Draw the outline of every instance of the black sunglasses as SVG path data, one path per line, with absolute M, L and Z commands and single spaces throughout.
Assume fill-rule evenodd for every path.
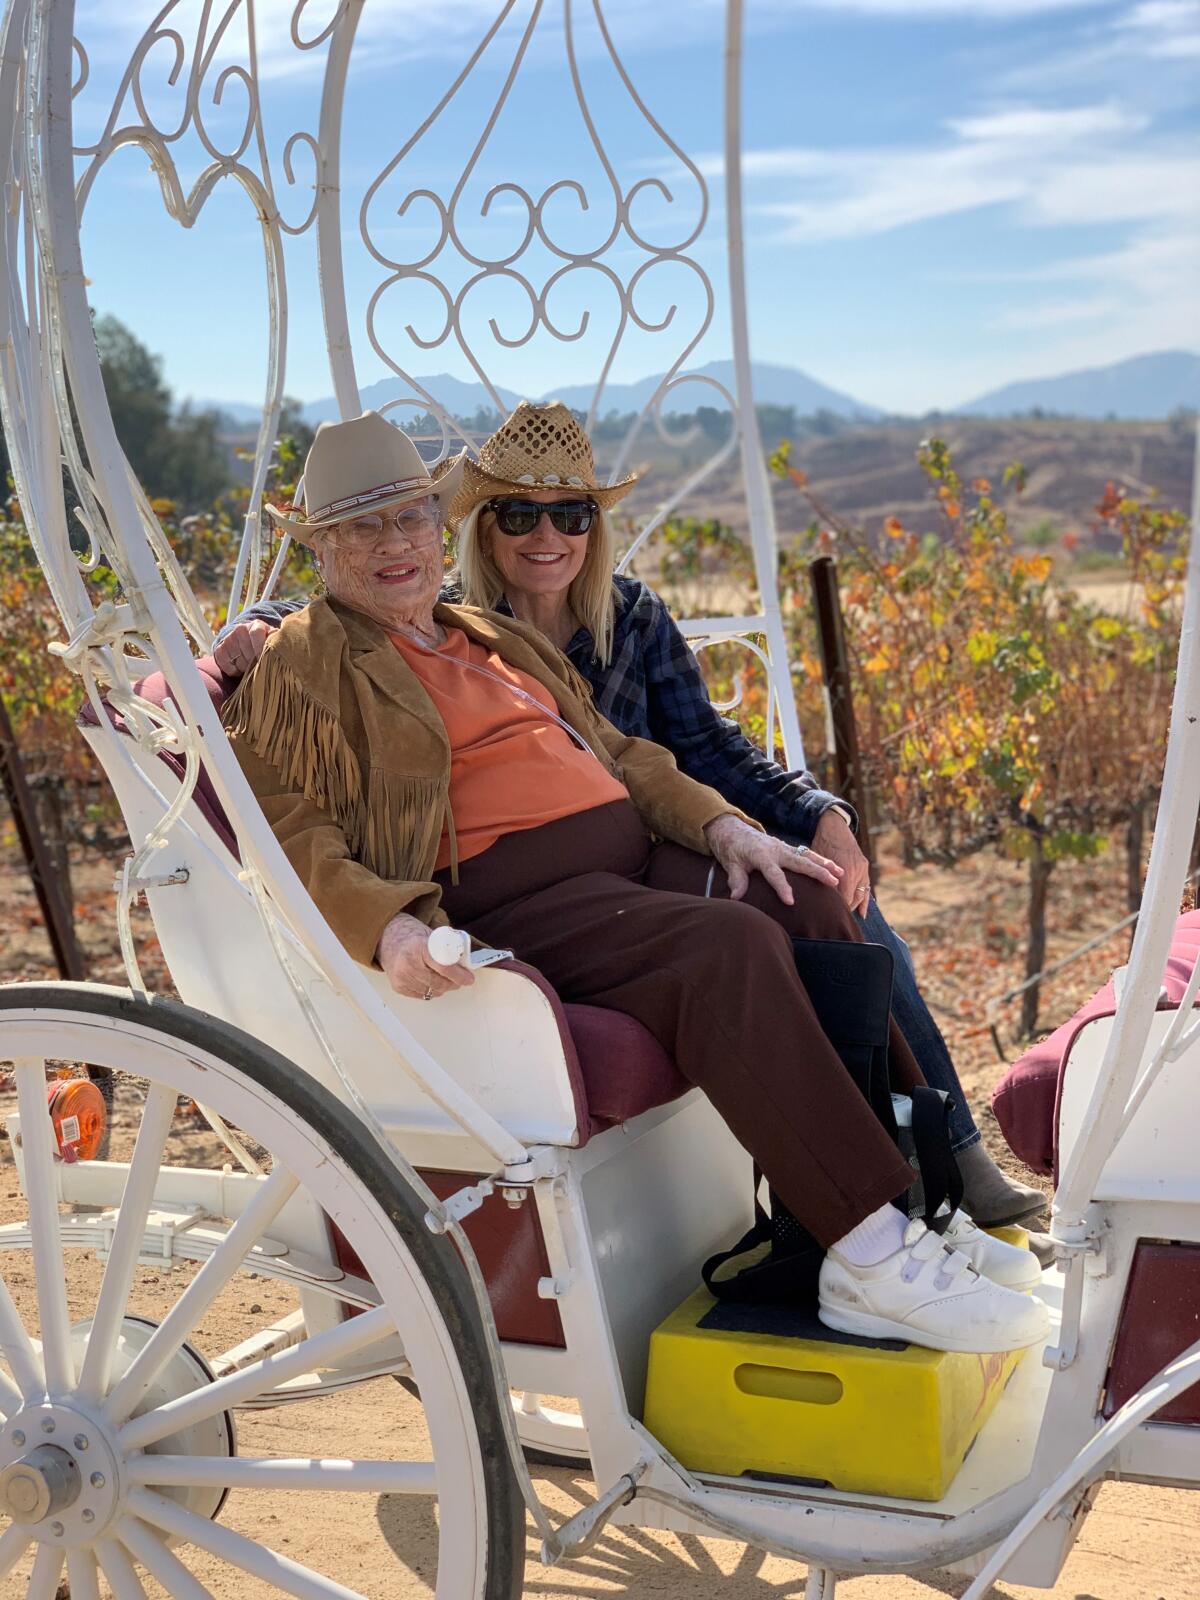
M 490 508 L 495 516 L 500 532 L 511 537 L 526 536 L 535 529 L 543 514 L 547 514 L 556 530 L 563 535 L 573 537 L 588 533 L 598 510 L 591 500 L 566 501 L 544 504 L 525 499 L 507 498 L 490 501 Z

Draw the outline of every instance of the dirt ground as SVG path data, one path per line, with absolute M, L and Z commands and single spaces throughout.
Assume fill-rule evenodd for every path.
M 908 872 L 887 859 L 878 891 L 886 912 L 912 945 L 928 998 L 951 1046 L 989 1148 L 1012 1166 L 986 1099 L 1003 1068 L 991 1030 L 992 1018 L 1006 1058 L 1018 1054 L 1013 1003 L 989 1010 L 987 1002 L 1020 980 L 1021 868 L 986 857 L 947 873 L 930 867 Z M 412 1600 L 429 1595 L 436 1526 L 431 1502 L 407 1498 L 329 1497 L 236 1493 L 222 1519 L 327 1572 L 377 1600 Z M 609 1530 L 584 1557 L 558 1570 L 542 1568 L 531 1537 L 525 1594 L 543 1600 L 800 1600 L 806 1581 L 803 1567 L 725 1542 L 634 1530 Z M 1055 1590 L 1052 1600 L 1200 1600 L 1200 1503 L 1185 1493 L 1124 1484 L 1105 1487 Z M 373 1455 L 384 1436 L 400 1455 L 420 1456 L 424 1435 L 421 1407 L 386 1378 L 339 1396 L 238 1419 L 243 1451 L 250 1454 Z M 1121 863 L 1115 858 L 1061 867 L 1052 885 L 1050 960 L 1056 959 L 1121 917 Z M 11 840 L 0 852 L 0 982 L 53 976 L 47 943 Z M 121 968 L 110 926 L 112 862 L 94 857 L 73 864 L 81 934 L 94 979 L 121 982 Z M 1041 1027 L 1061 1021 L 1126 955 L 1128 934 L 1117 934 L 1046 987 Z M 838 1600 L 918 1600 L 924 1596 L 961 1596 L 966 1582 L 880 1577 L 847 1581 Z M 583 1475 L 554 1469 L 538 1479 L 551 1511 L 567 1517 L 591 1498 L 595 1486 Z M 223 1348 L 248 1307 L 245 1285 L 206 1316 L 202 1331 L 214 1349 Z M 143 1277 L 136 1309 L 160 1317 L 186 1281 L 186 1271 Z M 217 1600 L 254 1600 L 276 1591 L 196 1563 L 195 1570 Z M 19 1202 L 10 1151 L 0 1143 L 0 1221 L 10 1220 Z M 253 1311 L 267 1315 L 292 1303 L 276 1284 L 254 1281 Z M 140 933 L 147 973 L 165 982 L 148 927 Z M 996 1595 L 1025 1600 L 1046 1592 L 1001 1586 Z M 24 1593 L 20 1571 L 3 1584 L 4 1600 Z M 19 1304 L 30 1290 L 18 1273 L 8 1279 Z M 154 1600 L 163 1593 L 149 1581 L 145 1592 Z

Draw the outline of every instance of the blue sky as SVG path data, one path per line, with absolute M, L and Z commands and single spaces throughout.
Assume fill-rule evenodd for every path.
M 746 238 L 752 347 L 757 358 L 793 365 L 872 404 L 909 412 L 954 404 L 1003 383 L 1167 348 L 1200 349 L 1200 0 L 748 0 L 745 77 Z M 95 308 L 121 316 L 161 357 L 177 395 L 254 402 L 264 389 L 266 297 L 261 236 L 244 193 L 224 180 L 189 233 L 166 217 L 144 153 L 121 150 L 98 173 L 84 220 L 84 252 Z M 685 346 L 703 317 L 701 270 L 712 280 L 719 308 L 692 361 L 727 355 L 720 120 L 722 15 L 716 0 L 608 0 L 610 31 L 646 104 L 711 183 L 710 223 L 682 266 L 656 260 L 635 302 L 650 321 L 677 307 L 665 334 L 632 333 L 619 348 L 612 376 L 628 380 L 661 368 Z M 347 89 L 343 233 L 352 334 L 361 383 L 387 373 L 367 334 L 366 305 L 390 272 L 362 246 L 357 209 L 374 177 L 429 111 L 499 9 L 498 0 L 367 0 Z M 459 206 L 466 247 L 494 258 L 524 231 L 525 203 L 501 191 L 484 221 L 478 204 L 492 184 L 518 180 L 536 196 L 565 178 L 584 183 L 593 205 L 582 217 L 565 189 L 546 202 L 547 231 L 580 253 L 603 239 L 614 205 L 568 81 L 561 0 L 547 0 L 515 85 Z M 527 393 L 594 378 L 615 325 L 615 295 L 599 271 L 574 271 L 553 289 L 546 308 L 562 330 L 591 313 L 584 337 L 564 345 L 541 331 L 526 349 L 506 349 L 489 335 L 488 316 L 512 339 L 530 322 L 529 297 L 512 283 L 484 283 L 466 305 L 464 335 L 495 380 Z M 395 213 L 411 189 L 451 190 L 498 94 L 533 0 L 520 0 L 457 99 L 367 209 L 371 238 L 382 255 L 413 262 L 436 234 L 427 200 Z M 676 204 L 646 183 L 631 213 L 649 244 L 677 244 L 698 214 L 696 182 L 634 108 L 608 61 L 588 4 L 576 0 L 575 44 L 599 139 L 625 191 L 641 179 L 665 183 Z M 301 142 L 293 150 L 296 185 L 285 184 L 281 156 L 291 133 L 316 130 L 323 48 L 298 53 L 287 35 L 292 0 L 261 0 L 259 56 L 266 148 L 284 218 L 298 223 L 311 199 L 311 160 Z M 155 11 L 109 0 L 81 0 L 78 28 L 92 73 L 76 104 L 81 137 L 96 135 L 111 104 L 120 64 Z M 330 393 L 311 231 L 287 242 L 288 392 L 310 400 Z M 405 371 L 472 374 L 455 342 L 415 351 L 404 326 L 432 339 L 444 320 L 435 291 L 406 280 L 381 294 L 375 336 Z M 183 39 L 184 66 L 175 89 L 165 84 L 174 46 L 157 43 L 143 70 L 144 101 L 163 126 L 178 120 L 204 4 L 182 0 L 167 17 Z M 246 66 L 244 14 L 237 3 L 199 98 L 215 146 L 245 117 L 239 79 L 227 75 L 219 108 L 210 101 L 222 68 Z M 186 188 L 208 159 L 191 126 L 170 148 Z M 621 234 L 602 263 L 625 280 L 648 255 Z M 540 246 L 519 261 L 539 291 L 558 263 Z M 310 37 L 333 15 L 333 0 L 310 0 L 299 26 Z M 455 286 L 468 266 L 451 250 L 437 259 Z M 141 117 L 129 96 L 118 124 Z

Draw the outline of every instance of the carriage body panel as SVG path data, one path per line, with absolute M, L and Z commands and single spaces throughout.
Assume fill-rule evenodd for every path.
M 1197 1160 L 1196 1109 L 1200 1095 L 1200 1009 L 1196 1009 L 1195 1037 L 1185 1050 L 1161 1066 L 1136 1113 L 1118 1139 L 1096 1185 L 1095 1196 L 1098 1201 L 1170 1201 L 1200 1207 L 1200 1164 Z M 1089 1100 L 1099 1078 L 1116 1019 L 1108 1016 L 1088 1023 L 1076 1037 L 1060 1077 L 1058 1117 L 1058 1164 L 1063 1171 L 1086 1135 Z M 1141 1071 L 1145 1071 L 1179 1023 L 1176 1011 L 1155 1012 L 1142 1054 Z

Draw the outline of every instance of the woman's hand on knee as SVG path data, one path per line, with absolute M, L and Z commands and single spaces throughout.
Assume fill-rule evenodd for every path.
M 430 928 L 416 918 L 402 913 L 392 918 L 383 930 L 377 949 L 377 959 L 394 991 L 409 998 L 433 999 L 453 990 L 469 986 L 475 982 L 473 972 L 465 966 L 445 966 L 433 960 L 428 951 Z
M 791 906 L 795 896 L 788 881 L 788 874 L 810 877 L 830 887 L 839 888 L 843 870 L 834 862 L 812 850 L 793 846 L 751 827 L 728 813 L 709 824 L 703 831 L 710 850 L 726 874 L 731 899 L 740 900 L 746 893 L 751 873 L 757 871 L 769 882 L 782 902 Z

